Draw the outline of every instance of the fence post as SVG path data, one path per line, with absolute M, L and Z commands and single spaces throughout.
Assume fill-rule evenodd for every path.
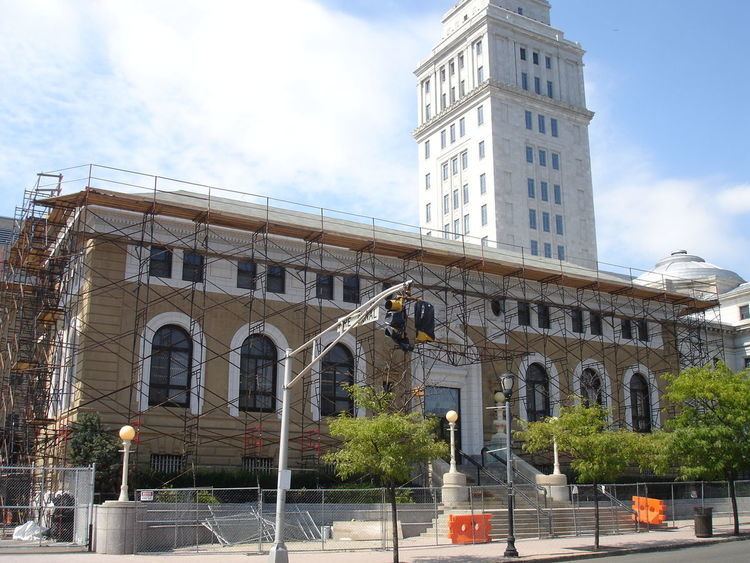
M 257 489 L 258 501 L 258 552 L 262 554 L 263 548 L 264 521 L 263 514 L 263 490 L 258 485 Z
M 435 488 L 432 488 L 433 506 L 434 525 L 435 533 L 435 546 L 439 545 L 439 533 L 438 529 L 439 523 L 437 492 Z
M 676 527 L 675 510 L 675 500 L 674 487 L 674 483 L 671 483 L 670 486 L 671 493 L 672 515 L 673 527 Z
M 635 522 L 636 532 L 640 532 L 640 513 L 636 508 Z M 636 498 L 640 497 L 639 484 L 640 483 L 636 483 Z M 637 502 L 636 505 L 637 507 Z
M 95 478 L 96 464 L 92 463 L 90 467 L 89 493 L 87 497 L 88 503 L 87 513 L 88 515 L 88 523 L 87 527 L 88 539 L 88 551 L 92 551 L 93 547 L 93 513 L 95 486 Z
M 573 496 L 572 489 L 573 485 L 567 485 L 572 488 L 570 488 L 570 492 L 571 502 L 573 515 L 574 529 L 574 533 L 577 537 L 579 534 L 577 522 L 577 513 L 578 509 L 577 505 L 579 500 Z
M 321 488 L 321 518 L 320 525 L 321 545 L 321 549 L 325 551 L 326 530 L 325 507 L 325 490 Z
M 41 528 L 43 526 L 42 521 L 42 516 L 44 508 L 44 503 L 46 475 L 46 469 L 43 465 L 42 470 L 40 488 L 39 510 L 38 519 L 38 524 Z M 41 534 L 39 540 L 39 545 L 42 546 L 42 539 Z
M 648 498 L 648 484 L 646 483 L 644 483 L 644 493 L 646 498 Z M 647 519 L 646 525 L 647 523 L 647 531 L 651 532 L 650 531 L 650 523 L 648 519 Z

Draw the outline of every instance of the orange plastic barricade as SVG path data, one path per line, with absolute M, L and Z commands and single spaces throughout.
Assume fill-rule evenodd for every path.
M 664 501 L 643 497 L 637 497 L 632 497 L 633 504 L 632 508 L 635 512 L 633 519 L 639 522 L 657 525 L 663 523 L 666 519 L 665 513 L 666 509 L 666 505 Z
M 490 543 L 491 514 L 465 515 L 455 515 L 451 514 L 449 517 L 448 529 L 449 527 L 449 538 L 453 544 Z

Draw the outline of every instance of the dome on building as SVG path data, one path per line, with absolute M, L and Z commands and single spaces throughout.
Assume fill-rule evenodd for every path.
M 652 287 L 659 287 L 670 291 L 689 290 L 703 291 L 708 293 L 719 294 L 725 293 L 734 289 L 745 282 L 738 274 L 708 262 L 696 255 L 689 254 L 684 250 L 679 250 L 658 261 L 652 271 L 647 272 L 638 277 L 635 281 L 640 284 Z

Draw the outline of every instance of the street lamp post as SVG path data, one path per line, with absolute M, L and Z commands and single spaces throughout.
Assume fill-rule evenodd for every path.
M 122 478 L 119 501 L 126 502 L 129 500 L 128 489 L 128 476 L 129 452 L 132 440 L 135 438 L 136 432 L 134 428 L 129 425 L 124 425 L 119 432 L 119 436 L 123 441 L 123 461 Z
M 455 448 L 455 426 L 458 419 L 458 414 L 455 410 L 451 410 L 446 413 L 446 418 L 449 424 L 450 434 L 450 452 L 451 456 L 450 461 L 450 466 L 449 473 L 457 473 L 456 463 Z
M 505 397 L 506 429 L 506 444 L 507 450 L 506 459 L 508 498 L 508 531 L 506 548 L 504 553 L 504 557 L 518 557 L 519 554 L 515 546 L 514 527 L 514 501 L 513 478 L 512 461 L 511 402 L 514 380 L 513 374 L 507 373 L 502 376 L 501 384 L 503 393 Z

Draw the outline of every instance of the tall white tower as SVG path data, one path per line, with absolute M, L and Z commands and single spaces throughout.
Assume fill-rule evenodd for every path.
M 429 58 L 414 71 L 418 79 L 418 126 L 414 134 L 419 150 L 421 225 L 433 236 L 452 238 L 467 234 L 467 241 L 511 248 L 530 254 L 596 267 L 597 254 L 588 129 L 593 113 L 586 109 L 581 46 L 563 38 L 563 32 L 550 26 L 548 0 L 460 0 L 443 18 L 443 36 Z

